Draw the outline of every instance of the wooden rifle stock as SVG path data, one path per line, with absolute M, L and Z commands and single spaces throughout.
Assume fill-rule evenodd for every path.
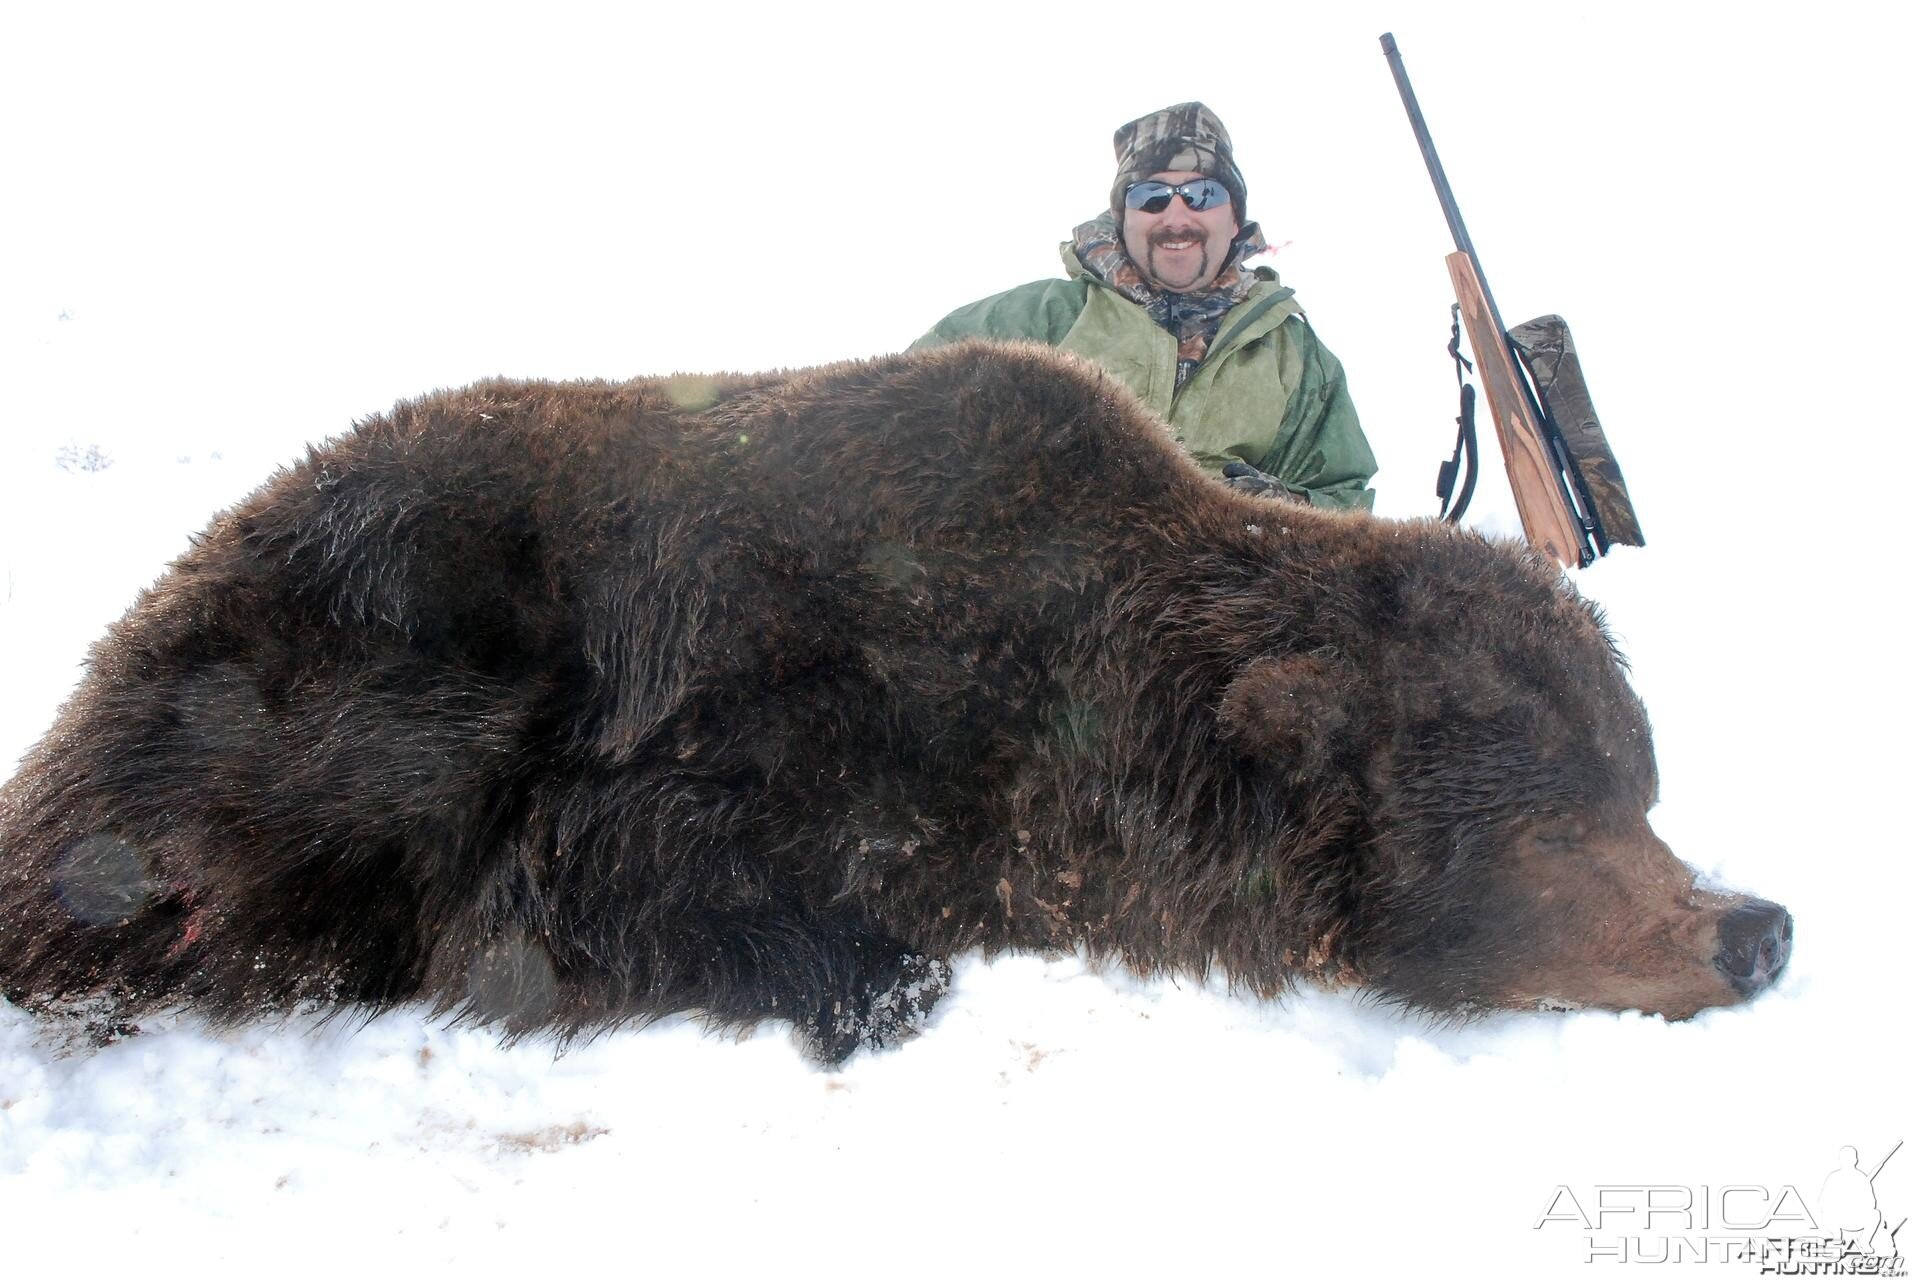
M 1478 366 L 1485 399 L 1493 419 L 1512 492 L 1527 540 L 1566 566 L 1586 565 L 1586 541 L 1571 518 L 1559 469 L 1548 455 L 1550 441 L 1470 255 L 1458 250 L 1445 259 Z

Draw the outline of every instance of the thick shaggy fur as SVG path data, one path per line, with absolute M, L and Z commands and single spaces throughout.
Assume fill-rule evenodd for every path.
M 1539 919 L 1526 845 L 1583 841 L 1604 864 L 1621 848 L 1547 834 L 1620 835 L 1638 825 L 1654 789 L 1646 723 L 1593 612 L 1529 553 L 1431 523 L 1400 524 L 1238 496 L 1198 472 L 1130 396 L 1080 363 L 1034 347 L 971 345 L 792 374 L 621 383 L 487 383 L 406 403 L 312 453 L 213 524 L 96 648 L 84 684 L 0 799 L 0 988 L 32 1008 L 106 995 L 124 1016 L 184 1004 L 227 1020 L 314 1004 L 377 1007 L 421 996 L 444 1009 L 564 1033 L 691 1008 L 723 1024 L 785 1017 L 825 1060 L 910 1030 L 937 996 L 954 951 L 1084 947 L 1146 971 L 1219 972 L 1263 996 L 1301 977 L 1363 983 L 1413 1004 L 1447 1010 L 1549 998 L 1560 922 Z

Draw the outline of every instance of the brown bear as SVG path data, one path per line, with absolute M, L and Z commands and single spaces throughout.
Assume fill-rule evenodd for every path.
M 826 1062 L 912 1032 L 940 993 L 954 952 L 1083 949 L 1145 973 L 1217 974 L 1260 997 L 1310 978 L 1444 1014 L 1542 1006 L 1637 1008 L 1678 1018 L 1752 996 L 1785 966 L 1791 923 L 1779 905 L 1701 887 L 1646 825 L 1656 783 L 1647 720 L 1596 611 L 1527 549 L 1430 522 L 1395 522 L 1237 495 L 1200 472 L 1133 397 L 1085 364 L 1038 347 L 978 344 L 800 372 L 609 383 L 488 382 L 402 404 L 310 454 L 215 522 L 94 649 L 84 682 L 0 798 L 0 992 L 31 1011 L 106 1005 L 116 1022 L 187 1005 L 223 1022 L 307 1008 L 371 1010 L 419 998 L 448 1013 L 564 1035 L 690 1009 L 721 1025 L 783 1017 Z

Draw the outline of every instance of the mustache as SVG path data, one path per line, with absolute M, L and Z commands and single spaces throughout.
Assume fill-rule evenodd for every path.
M 1163 228 L 1154 230 L 1147 239 L 1149 244 L 1157 246 L 1176 241 L 1194 241 L 1203 243 L 1207 240 L 1204 232 L 1197 227 L 1179 228 Z

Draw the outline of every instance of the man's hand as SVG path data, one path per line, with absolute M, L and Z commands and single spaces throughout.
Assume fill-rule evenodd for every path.
M 1230 459 L 1223 469 L 1223 476 L 1228 487 L 1245 494 L 1283 499 L 1296 500 L 1300 498 L 1278 479 L 1242 461 Z

